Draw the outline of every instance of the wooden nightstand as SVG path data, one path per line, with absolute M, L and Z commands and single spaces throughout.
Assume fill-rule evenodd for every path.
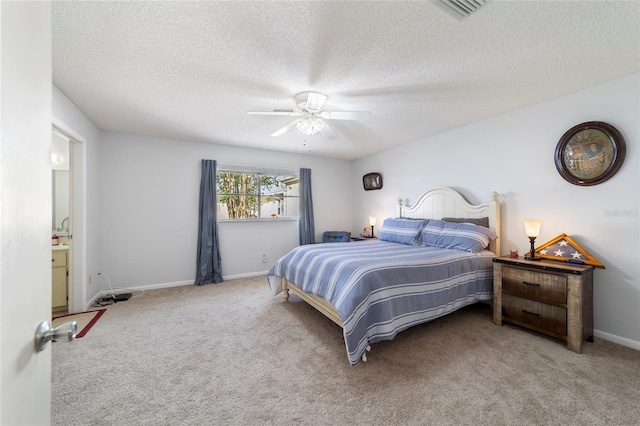
M 582 353 L 582 341 L 587 340 L 593 342 L 593 266 L 542 260 L 538 261 L 529 261 L 522 258 L 499 257 L 494 259 L 494 283 L 493 320 L 495 324 L 500 325 L 505 321 L 524 327 L 567 341 L 567 349 L 578 353 Z

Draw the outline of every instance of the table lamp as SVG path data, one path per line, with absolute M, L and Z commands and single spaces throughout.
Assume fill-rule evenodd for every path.
M 369 216 L 369 223 L 371 227 L 371 238 L 374 238 L 374 227 L 376 223 L 377 218 L 374 216 Z
M 526 260 L 530 260 L 537 261 L 542 259 L 539 257 L 535 257 L 535 252 L 534 243 L 539 234 L 542 221 L 540 220 L 524 220 L 525 231 L 530 240 L 530 252 L 528 256 L 524 255 Z

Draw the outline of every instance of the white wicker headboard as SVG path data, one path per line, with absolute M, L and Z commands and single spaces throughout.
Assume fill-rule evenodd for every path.
M 467 218 L 475 218 L 488 217 L 489 221 L 489 227 L 498 235 L 498 239 L 490 243 L 489 249 L 499 256 L 501 255 L 500 206 L 498 199 L 499 194 L 496 192 L 492 192 L 492 200 L 488 203 L 477 205 L 472 205 L 459 193 L 453 189 L 441 187 L 432 189 L 422 194 L 413 206 L 404 206 L 401 197 L 399 200 L 399 213 L 400 217 L 411 218 L 424 218 L 441 219 L 444 217 Z

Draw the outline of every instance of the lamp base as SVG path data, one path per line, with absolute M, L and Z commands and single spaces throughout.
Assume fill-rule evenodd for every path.
M 535 239 L 537 237 L 529 237 L 530 241 L 530 250 L 529 254 L 524 256 L 525 260 L 536 261 L 538 261 L 542 259 L 538 257 L 535 257 L 535 249 L 534 245 Z

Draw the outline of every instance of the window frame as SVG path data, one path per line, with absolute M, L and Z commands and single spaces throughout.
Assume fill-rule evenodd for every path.
M 263 222 L 286 221 L 298 221 L 300 216 L 289 216 L 283 217 L 279 216 L 273 217 L 260 217 L 262 213 L 262 201 L 265 196 L 262 192 L 261 176 L 291 176 L 296 178 L 299 185 L 300 174 L 298 170 L 269 169 L 260 167 L 245 166 L 225 164 L 221 164 L 217 167 L 216 174 L 216 204 L 217 208 L 224 204 L 219 201 L 220 195 L 218 187 L 218 175 L 222 173 L 230 173 L 252 175 L 256 176 L 259 183 L 257 189 L 257 194 L 241 193 L 226 194 L 226 195 L 243 196 L 257 197 L 257 217 L 243 218 L 226 218 L 220 219 L 218 216 L 218 222 Z M 286 195 L 282 194 L 282 199 L 300 199 L 300 195 Z

